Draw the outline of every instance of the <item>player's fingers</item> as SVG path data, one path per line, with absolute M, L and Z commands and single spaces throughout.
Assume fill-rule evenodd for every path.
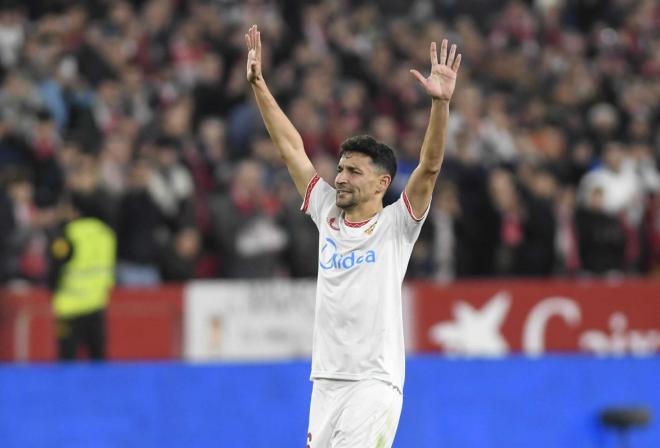
M 416 70 L 412 69 L 411 68 L 410 73 L 413 75 L 424 85 L 426 84 L 426 80 L 422 74 Z
M 245 39 L 246 45 L 249 51 L 251 48 L 251 43 L 250 38 L 248 34 L 245 34 Z
M 459 68 L 461 63 L 461 59 L 462 55 L 459 53 L 455 60 L 453 64 L 452 69 L 455 72 L 457 72 Z
M 430 57 L 432 65 L 436 65 L 438 64 L 438 60 L 436 42 L 431 42 L 430 49 Z
M 441 64 L 446 64 L 447 56 L 447 47 L 448 43 L 447 39 L 443 39 L 441 44 L 440 61 Z
M 450 67 L 452 67 L 454 62 L 457 47 L 456 44 L 452 44 L 450 50 L 448 58 L 446 62 L 446 65 Z
M 256 34 L 256 56 L 258 60 L 261 60 L 261 43 L 260 32 L 257 31 Z

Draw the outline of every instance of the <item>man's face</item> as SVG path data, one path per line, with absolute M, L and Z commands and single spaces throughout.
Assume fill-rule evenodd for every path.
M 604 152 L 604 160 L 605 164 L 611 171 L 618 172 L 620 171 L 623 163 L 624 157 L 625 156 L 621 146 L 615 143 L 610 143 L 612 144 L 607 145 Z
M 389 183 L 388 179 L 389 175 L 383 174 L 372 162 L 370 157 L 362 153 L 348 152 L 341 157 L 337 167 L 337 173 L 335 178 L 336 198 L 336 203 L 337 207 L 348 210 L 370 200 L 377 194 L 385 191 Z

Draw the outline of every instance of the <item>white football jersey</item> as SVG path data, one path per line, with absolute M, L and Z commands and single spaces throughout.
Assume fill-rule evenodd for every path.
M 316 300 L 311 379 L 325 378 L 347 380 L 379 379 L 403 390 L 405 367 L 404 335 L 402 313 L 402 284 L 412 250 L 428 211 L 420 219 L 414 216 L 405 192 L 395 203 L 386 207 L 369 220 L 361 223 L 351 223 L 345 220 L 343 211 L 335 205 L 337 191 L 317 175 L 309 183 L 301 210 L 310 215 L 319 230 L 319 263 Z

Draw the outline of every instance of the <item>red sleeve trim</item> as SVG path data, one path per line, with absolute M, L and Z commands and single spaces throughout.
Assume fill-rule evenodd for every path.
M 404 190 L 402 194 L 403 200 L 406 207 L 410 215 L 416 222 L 420 222 L 423 218 L 417 218 L 413 212 L 412 207 L 409 201 L 406 191 Z
M 311 193 L 316 185 L 320 179 L 319 175 L 315 174 L 311 179 L 308 184 L 305 195 L 303 204 L 302 205 L 300 210 L 304 213 L 307 213 Z

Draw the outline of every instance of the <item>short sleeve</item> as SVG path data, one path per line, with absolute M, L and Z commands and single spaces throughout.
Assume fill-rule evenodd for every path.
M 301 206 L 301 212 L 308 214 L 317 225 L 319 225 L 319 219 L 322 215 L 323 210 L 334 205 L 335 203 L 335 190 L 326 182 L 316 174 L 312 178 L 308 184 L 303 202 Z
M 406 241 L 413 244 L 419 236 L 423 224 L 428 216 L 430 208 L 430 201 L 424 213 L 420 216 L 415 216 L 405 190 L 404 190 L 399 199 L 390 206 L 394 215 L 397 228 L 397 232 L 401 232 Z

